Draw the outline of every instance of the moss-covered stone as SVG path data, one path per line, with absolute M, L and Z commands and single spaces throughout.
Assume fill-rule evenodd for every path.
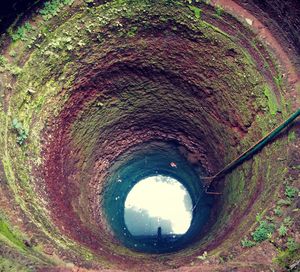
M 251 42 L 258 38 L 235 19 L 225 13 L 216 17 L 214 8 L 207 4 L 197 3 L 190 4 L 185 1 L 127 1 L 98 3 L 75 2 L 70 6 L 59 3 L 48 12 L 41 11 L 44 21 L 37 15 L 36 28 L 26 32 L 26 39 L 17 39 L 3 50 L 5 56 L 0 59 L 3 93 L 0 115 L 0 154 L 7 182 L 6 188 L 14 195 L 12 200 L 24 214 L 24 218 L 40 231 L 40 246 L 35 258 L 45 261 L 43 254 L 52 249 L 57 258 L 52 264 L 72 262 L 79 266 L 95 269 L 133 267 L 137 269 L 142 262 L 153 270 L 161 270 L 169 267 L 162 261 L 158 263 L 152 257 L 126 249 L 115 240 L 106 222 L 101 206 L 101 197 L 110 168 L 129 148 L 152 140 L 173 141 L 184 147 L 184 153 L 195 167 L 203 166 L 209 175 L 215 173 L 264 136 L 292 110 L 287 107 L 289 97 L 282 91 L 285 83 L 280 81 L 280 88 L 275 88 L 273 79 L 278 72 L 273 69 L 275 60 L 261 44 Z M 287 171 L 286 163 L 276 159 L 286 153 L 286 138 L 280 138 L 221 180 L 213 185 L 211 189 L 224 193 L 216 201 L 214 219 L 215 225 L 189 248 L 174 254 L 176 268 L 207 248 L 214 249 L 214 253 L 219 254 L 240 243 L 240 239 L 255 223 L 255 214 L 266 206 L 274 193 L 280 191 L 280 183 Z M 7 242 L 23 251 L 28 250 L 19 236 L 15 234 L 6 221 L 0 221 L 0 233 Z M 11 125 L 15 117 L 28 133 L 25 145 L 16 144 L 16 134 Z M 5 259 L 4 265 L 10 265 L 10 259 Z M 168 260 L 169 256 L 160 256 L 161 260 Z M 262 72 L 260 63 L 267 63 Z M 291 133 L 288 140 L 296 140 Z M 49 7 L 56 1 L 48 2 Z

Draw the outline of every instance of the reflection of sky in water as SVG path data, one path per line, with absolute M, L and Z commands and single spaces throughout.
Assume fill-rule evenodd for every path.
M 183 185 L 176 180 L 170 177 L 159 175 L 143 179 L 135 185 L 128 195 L 125 202 L 125 212 L 124 216 L 126 225 L 129 231 L 133 235 L 157 235 L 158 226 L 162 228 L 162 234 L 184 234 L 189 228 L 192 218 L 192 201 L 190 195 Z

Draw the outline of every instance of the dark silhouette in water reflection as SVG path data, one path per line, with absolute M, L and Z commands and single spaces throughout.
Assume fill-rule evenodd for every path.
M 160 227 L 158 227 L 157 232 L 157 244 L 160 245 L 162 238 L 162 228 Z
M 164 231 L 165 234 L 174 232 L 173 231 L 172 229 L 172 225 L 171 221 L 157 217 L 150 216 L 148 211 L 144 209 L 137 209 L 134 207 L 130 207 L 132 208 L 126 208 L 126 212 L 125 210 L 126 215 L 126 219 L 125 221 L 128 229 L 132 236 L 157 236 L 158 238 L 158 230 L 160 227 L 160 238 L 162 235 L 162 229 L 163 227 Z

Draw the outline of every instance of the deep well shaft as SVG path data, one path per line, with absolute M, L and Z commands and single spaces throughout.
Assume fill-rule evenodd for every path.
M 251 1 L 117 0 L 111 1 L 83 0 L 15 1 L 0 7 L 1 32 L 0 81 L 0 271 L 264 271 L 279 271 L 297 266 L 299 251 L 299 121 L 294 119 L 299 115 L 299 49 L 300 1 Z M 180 203 L 183 211 L 175 208 L 168 211 L 179 223 L 187 210 L 191 216 L 186 232 L 173 232 L 171 223 L 161 216 L 143 212 L 157 225 L 144 227 L 152 231 L 136 231 L 136 225 L 145 219 L 138 208 L 129 210 L 137 223 L 130 229 L 127 220 L 126 200 L 136 185 L 145 179 L 158 177 L 177 181 L 186 192 Z M 153 205 L 167 206 L 158 202 L 158 192 L 145 190 L 144 197 L 153 196 Z M 215 177 L 208 190 L 219 194 L 205 194 L 206 182 L 200 177 Z M 165 194 L 170 200 L 171 190 Z

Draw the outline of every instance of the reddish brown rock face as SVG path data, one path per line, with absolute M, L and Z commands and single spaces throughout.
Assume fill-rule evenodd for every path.
M 267 224 L 274 225 L 274 234 L 270 233 L 269 241 L 256 246 L 244 255 L 244 250 L 240 245 L 244 237 L 254 240 L 252 234 L 262 221 L 271 219 L 280 197 L 291 203 L 281 211 L 288 216 L 294 217 L 298 180 L 298 129 L 297 124 L 258 154 L 212 185 L 211 190 L 222 194 L 212 196 L 208 201 L 211 209 L 205 227 L 198 225 L 200 209 L 196 209 L 189 239 L 180 249 L 167 254 L 148 254 L 129 249 L 116 233 L 118 225 L 122 225 L 124 202 L 130 188 L 129 184 L 116 185 L 118 173 L 126 176 L 125 166 L 132 171 L 131 164 L 155 152 L 169 152 L 170 160 L 158 170 L 181 176 L 195 203 L 202 191 L 201 176 L 214 174 L 262 137 L 299 107 L 299 73 L 297 49 L 298 40 L 293 33 L 298 31 L 297 18 L 283 19 L 284 7 L 272 12 L 269 17 L 263 16 L 269 8 L 251 2 L 214 1 L 210 4 L 167 1 L 111 1 L 104 3 L 85 1 L 70 1 L 69 5 L 40 6 L 40 15 L 34 14 L 15 31 L 10 34 L 14 42 L 3 36 L 3 56 L 0 60 L 1 93 L 0 164 L 0 194 L 3 199 L 0 203 L 0 249 L 8 266 L 15 255 L 21 264 L 16 271 L 27 267 L 44 271 L 53 271 L 81 269 L 142 271 L 166 271 L 173 268 L 182 271 L 214 271 L 234 268 L 236 259 L 246 271 L 254 271 L 253 256 L 260 256 L 259 269 L 280 268 L 271 263 L 276 247 L 283 250 L 291 237 L 297 240 L 298 230 L 294 223 L 289 224 L 288 234 L 279 236 L 275 230 L 284 224 L 282 215 Z M 115 192 L 121 193 L 122 204 L 112 207 L 110 199 Z M 136 164 L 132 175 L 141 176 L 150 170 Z M 277 22 L 283 22 L 284 29 L 290 31 L 280 38 Z M 285 192 L 296 190 L 292 198 Z M 116 226 L 110 219 L 115 216 L 117 221 Z M 291 2 L 287 7 L 299 7 Z M 261 218 L 255 216 L 262 213 Z

